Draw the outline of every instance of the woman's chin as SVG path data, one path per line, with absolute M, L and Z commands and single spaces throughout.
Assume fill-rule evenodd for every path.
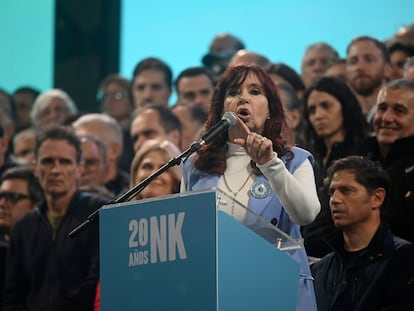
M 141 194 L 142 198 L 145 199 L 158 197 L 163 196 L 170 194 L 171 193 L 164 190 L 166 189 L 149 189 L 148 191 L 144 191 L 148 189 L 145 189 Z

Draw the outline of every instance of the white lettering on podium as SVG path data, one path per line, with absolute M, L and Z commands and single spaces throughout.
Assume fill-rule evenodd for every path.
M 160 215 L 159 220 L 155 216 L 150 218 L 151 238 L 151 250 L 150 254 L 151 254 L 150 258 L 151 263 L 157 263 L 157 252 L 159 255 L 159 260 L 164 263 L 167 259 L 167 247 L 166 234 L 167 230 L 166 221 L 166 215 Z
M 173 261 L 177 260 L 177 251 L 179 260 L 185 260 L 187 257 L 184 241 L 182 235 L 182 228 L 184 223 L 185 213 L 183 213 L 155 216 L 150 217 L 149 221 L 145 218 L 137 220 L 134 219 L 129 222 L 129 229 L 130 233 L 129 242 L 129 248 L 135 248 L 129 254 L 129 267 L 149 264 L 149 262 L 154 264 L 160 262 Z
M 185 214 L 186 213 L 182 212 L 177 215 L 177 220 L 175 220 L 175 214 L 168 214 L 168 223 L 169 235 L 168 233 L 169 241 L 169 260 L 172 261 L 176 260 L 176 249 L 178 249 L 179 257 L 181 259 L 186 259 L 187 256 L 182 236 L 181 232 Z
M 143 218 L 138 222 L 135 220 L 131 220 L 129 224 L 129 231 L 132 231 L 130 236 L 129 243 L 129 247 L 131 248 L 138 247 L 138 243 L 139 241 L 139 245 L 144 246 L 148 243 L 148 223 L 147 219 Z M 136 239 L 137 234 L 138 236 L 138 242 Z
M 148 252 L 147 250 L 143 251 L 138 251 L 136 248 L 134 251 L 130 253 L 129 258 L 129 266 L 136 266 L 148 264 Z

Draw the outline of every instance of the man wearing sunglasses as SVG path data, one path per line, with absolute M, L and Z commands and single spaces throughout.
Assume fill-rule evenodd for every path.
M 5 274 L 6 263 L 6 253 L 10 236 L 9 235 L 11 229 L 18 219 L 28 212 L 32 211 L 36 205 L 42 198 L 42 190 L 30 166 L 23 166 L 21 167 L 14 167 L 7 170 L 2 174 L 0 181 L 0 302 L 2 302 L 2 297 Z
M 35 206 L 42 198 L 42 190 L 30 166 L 22 166 L 20 167 L 14 167 L 7 170 L 2 174 L 0 181 L 0 229 L 2 233 L 2 237 L 7 241 L 9 231 L 16 221 L 26 213 L 32 210 Z

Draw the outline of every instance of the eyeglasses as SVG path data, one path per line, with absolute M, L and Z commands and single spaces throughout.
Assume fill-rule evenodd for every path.
M 14 192 L 0 192 L 0 200 L 4 199 L 5 200 L 13 204 L 14 204 L 21 200 L 26 199 L 30 199 L 30 195 L 23 194 Z
M 102 101 L 107 100 L 120 100 L 128 97 L 128 92 L 126 91 L 119 91 L 117 92 L 112 92 L 114 93 L 109 92 L 105 93 L 99 93 L 98 96 L 98 100 Z

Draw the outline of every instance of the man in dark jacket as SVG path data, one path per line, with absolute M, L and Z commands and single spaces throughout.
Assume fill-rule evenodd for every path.
M 393 236 L 386 223 L 381 221 L 381 209 L 386 201 L 386 196 L 389 186 L 389 180 L 385 171 L 372 161 L 355 156 L 351 156 L 336 161 L 328 170 L 328 180 L 330 196 L 330 205 L 332 218 L 336 227 L 340 229 L 338 235 L 331 237 L 330 242 L 334 251 L 312 265 L 312 273 L 314 277 L 315 292 L 319 311 L 332 310 L 351 310 L 355 311 L 372 310 L 414 310 L 414 246 L 409 242 Z
M 43 199 L 42 189 L 30 166 L 17 166 L 8 169 L 0 176 L 0 310 L 2 310 L 3 300 L 3 294 L 6 266 L 6 257 L 10 236 L 11 229 L 18 219 L 35 208 Z
M 370 138 L 365 146 L 369 149 L 366 153 L 369 159 L 380 162 L 382 167 L 386 170 L 392 181 L 389 196 L 391 204 L 384 209 L 384 216 L 390 224 L 392 233 L 414 243 L 414 146 L 414 81 L 403 79 L 390 81 L 381 91 L 378 98 L 377 109 L 374 119 L 374 128 L 376 136 Z
M 5 288 L 4 303 L 5 310 L 93 310 L 93 304 L 96 285 L 99 275 L 99 255 L 98 226 L 93 224 L 78 236 L 72 239 L 67 236 L 70 231 L 84 221 L 89 214 L 104 204 L 104 200 L 86 193 L 79 192 L 77 186 L 82 167 L 81 162 L 81 150 L 79 140 L 70 130 L 60 127 L 54 127 L 47 130 L 39 136 L 36 146 L 34 172 L 38 179 L 43 190 L 45 199 L 44 203 L 17 222 L 12 230 L 7 261 L 7 271 Z

